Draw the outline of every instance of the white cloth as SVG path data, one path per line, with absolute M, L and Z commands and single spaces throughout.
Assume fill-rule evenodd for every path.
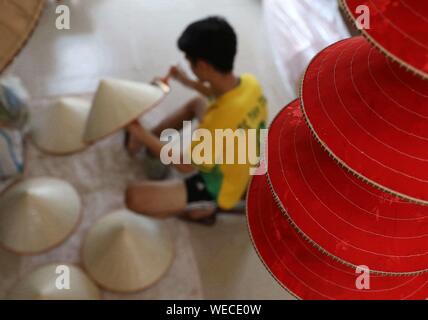
M 264 17 L 276 65 L 288 94 L 292 96 L 297 96 L 297 86 L 310 60 L 320 51 L 327 46 L 342 39 L 349 37 L 349 33 L 340 13 L 337 0 L 264 0 L 263 6 L 264 12 Z

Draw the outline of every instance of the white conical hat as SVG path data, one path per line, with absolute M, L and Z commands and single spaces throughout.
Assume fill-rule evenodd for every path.
M 50 178 L 33 178 L 18 183 L 10 188 L 1 195 L 0 200 L 0 244 L 8 250 L 21 254 L 37 254 L 57 246 L 70 236 L 79 221 L 81 209 L 81 202 L 78 194 L 70 184 L 61 180 Z
M 39 113 L 32 123 L 31 134 L 33 141 L 38 148 L 48 153 L 61 155 L 70 154 L 84 149 L 86 145 L 83 141 L 83 135 L 90 108 L 90 102 L 83 99 L 69 97 L 71 98 L 62 98 L 44 112 Z
M 87 123 L 84 135 L 84 141 L 91 143 L 104 137 L 122 128 L 138 118 L 146 111 L 158 103 L 166 92 L 158 86 L 141 83 L 122 80 L 111 79 L 107 79 L 101 81 L 94 99 L 92 107 Z
M 82 261 L 88 273 L 99 285 L 108 290 L 120 292 L 133 292 L 147 288 L 161 278 L 166 272 L 173 261 L 174 249 L 168 230 L 163 222 L 138 215 L 126 210 L 119 210 L 103 218 L 91 228 L 84 242 L 82 250 Z
M 7 295 L 7 299 L 18 300 L 100 300 L 100 291 L 84 272 L 78 267 L 68 264 L 58 264 L 46 265 L 38 268 L 21 279 L 12 289 Z

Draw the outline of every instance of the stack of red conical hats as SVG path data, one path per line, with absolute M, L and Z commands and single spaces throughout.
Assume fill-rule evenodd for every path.
M 266 176 L 255 176 L 250 186 L 247 200 L 249 225 L 254 244 L 261 258 L 274 277 L 296 297 L 306 299 L 428 299 L 428 2 L 417 0 L 343 0 L 343 6 L 352 19 L 357 19 L 362 5 L 370 11 L 370 29 L 363 30 L 364 37 L 356 37 L 341 41 L 327 48 L 317 55 L 309 65 L 302 82 L 301 97 L 284 108 L 273 122 L 269 131 L 267 156 L 268 170 Z

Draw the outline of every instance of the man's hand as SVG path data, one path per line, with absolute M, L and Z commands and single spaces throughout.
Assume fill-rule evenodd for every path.
M 126 130 L 131 134 L 135 136 L 139 136 L 139 135 L 143 129 L 139 122 L 137 121 L 138 120 L 134 121 L 126 127 Z
M 137 126 L 139 126 L 139 122 L 134 122 L 126 128 L 125 127 L 126 133 L 126 137 L 125 141 L 126 145 L 125 146 L 130 156 L 135 156 L 141 149 L 143 145 L 139 139 L 137 139 L 134 133 L 137 129 Z
M 211 87 L 210 86 L 199 81 L 195 81 L 189 78 L 188 76 L 181 68 L 177 66 L 174 66 L 170 68 L 169 75 L 184 85 L 194 90 L 195 90 L 201 94 L 206 97 L 212 97 L 214 93 L 213 92 Z
M 191 86 L 192 81 L 193 82 L 188 76 L 180 67 L 176 66 L 172 66 L 170 69 L 169 74 L 170 76 L 181 83 L 186 86 Z
M 159 138 L 150 131 L 141 126 L 138 121 L 134 121 L 125 128 L 133 137 L 133 138 L 137 139 L 139 143 L 146 146 L 149 151 L 156 157 L 160 157 L 161 152 L 164 145 L 159 139 Z M 174 166 L 179 172 L 184 173 L 189 173 L 194 171 L 195 169 L 193 165 L 185 164 L 181 164 L 184 162 L 182 161 L 178 164 L 174 164 Z M 183 155 L 180 156 L 183 158 Z

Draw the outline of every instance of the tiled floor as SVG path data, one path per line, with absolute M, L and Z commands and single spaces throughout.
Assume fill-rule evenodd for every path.
M 261 0 L 75 0 L 62 2 L 71 6 L 71 30 L 60 31 L 55 29 L 55 1 L 50 2 L 33 37 L 9 71 L 21 77 L 34 98 L 94 91 L 100 78 L 111 77 L 148 81 L 166 72 L 170 64 L 184 60 L 176 48 L 176 39 L 184 27 L 191 21 L 213 14 L 223 15 L 236 27 L 240 41 L 240 49 L 237 61 L 237 72 L 253 72 L 262 83 L 269 101 L 271 118 L 290 100 L 283 92 L 278 75 L 273 64 L 262 21 Z M 271 277 L 257 257 L 249 240 L 245 217 L 222 217 L 217 225 L 212 228 L 189 226 L 206 298 L 291 298 Z M 145 120 L 152 125 L 193 94 L 175 83 L 172 92 L 163 104 L 150 113 Z

